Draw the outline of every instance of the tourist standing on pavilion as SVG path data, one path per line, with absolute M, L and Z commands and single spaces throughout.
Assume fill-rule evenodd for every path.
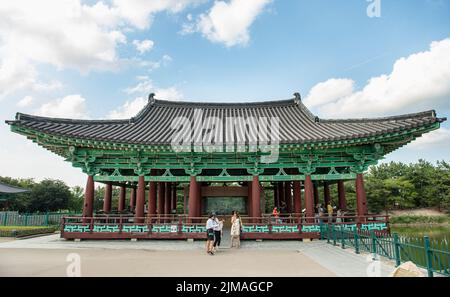
M 327 206 L 328 218 L 328 222 L 331 223 L 333 222 L 333 208 L 330 202 Z
M 277 207 L 274 207 L 272 214 L 274 218 L 273 224 L 274 223 L 280 223 L 279 217 L 280 213 L 281 212 L 279 212 Z
M 343 215 L 344 215 L 342 210 L 340 209 L 338 209 L 336 215 L 336 223 L 340 223 L 343 222 L 343 217 L 342 219 Z

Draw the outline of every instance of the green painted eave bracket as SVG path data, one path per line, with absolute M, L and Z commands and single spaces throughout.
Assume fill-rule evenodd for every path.
M 196 180 L 200 182 L 237 182 L 252 181 L 253 176 L 247 175 L 241 176 L 197 176 Z M 306 177 L 305 175 L 260 175 L 258 179 L 262 182 L 279 181 L 304 181 Z M 356 178 L 356 173 L 347 173 L 345 174 L 312 174 L 310 179 L 319 181 L 332 180 L 352 180 Z M 148 182 L 190 182 L 190 176 L 145 176 L 145 181 Z M 98 175 L 94 177 L 94 181 L 99 182 L 138 182 L 138 176 L 108 176 Z

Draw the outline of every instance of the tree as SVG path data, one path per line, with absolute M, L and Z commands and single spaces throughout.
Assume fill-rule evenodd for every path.
M 64 182 L 57 180 L 46 179 L 41 182 L 35 185 L 32 189 L 31 193 L 29 200 L 29 204 L 27 208 L 28 212 L 32 212 L 41 211 L 39 212 L 57 211 L 63 209 L 67 209 L 69 202 L 71 198 L 72 194 L 68 186 Z
M 71 189 L 71 196 L 68 203 L 67 208 L 70 211 L 75 212 L 79 212 L 82 210 L 84 199 L 84 190 L 81 186 L 76 186 Z
M 390 208 L 388 202 L 389 191 L 386 187 L 383 179 L 377 178 L 369 175 L 366 181 L 365 186 L 366 193 L 368 201 L 368 208 L 371 213 L 381 213 L 382 211 L 386 211 Z
M 389 205 L 393 208 L 399 208 L 404 209 L 416 207 L 415 200 L 417 196 L 417 192 L 416 192 L 413 184 L 405 178 L 401 177 L 402 178 L 394 178 L 383 180 L 384 188 L 386 192 L 387 201 L 387 205 Z
M 433 194 L 435 185 L 439 178 L 439 175 L 437 175 L 437 169 L 429 162 L 420 159 L 416 164 L 410 164 L 409 168 L 409 172 L 407 173 L 406 177 L 411 183 L 414 187 L 417 194 L 415 204 L 416 207 L 424 207 L 437 206 L 434 195 Z
M 442 208 L 448 212 L 450 212 L 450 164 L 444 161 L 437 162 L 437 171 L 436 176 L 438 176 L 436 183 L 432 190 L 432 196 L 434 197 L 433 202 L 435 205 L 436 203 L 440 211 Z

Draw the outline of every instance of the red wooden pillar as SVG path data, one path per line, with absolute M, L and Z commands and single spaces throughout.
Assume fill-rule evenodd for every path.
M 134 186 L 131 188 L 130 199 L 130 211 L 133 212 L 135 211 L 136 197 L 136 188 Z
M 172 191 L 171 208 L 171 214 L 174 209 L 176 214 L 177 206 L 177 183 L 173 183 L 172 186 Z
M 172 196 L 171 191 L 171 183 L 169 182 L 167 182 L 165 186 L 165 196 L 164 213 L 165 215 L 169 215 L 170 214 L 171 206 L 171 200 Z
M 323 185 L 324 193 L 324 204 L 325 208 L 331 203 L 331 199 L 329 183 L 328 182 L 324 182 L 324 187 Z
M 282 182 L 278 182 L 278 189 L 279 205 L 279 209 L 281 212 L 281 209 L 285 203 L 285 194 L 284 183 Z M 283 210 L 284 212 L 284 209 Z
M 287 213 L 292 213 L 292 190 L 291 183 L 290 181 L 286 181 L 285 183 L 284 181 L 284 191 L 285 197 L 286 209 Z
M 157 197 L 157 186 L 156 182 L 149 182 L 149 186 L 148 205 L 148 217 L 151 217 L 156 215 L 157 205 L 157 201 L 156 203 Z
M 202 216 L 203 207 L 203 203 L 204 201 L 202 195 L 202 185 L 203 187 L 204 183 L 197 183 L 197 202 L 198 200 L 197 207 L 197 216 L 200 217 Z
M 306 175 L 304 186 L 305 190 L 305 205 L 306 211 L 307 223 L 313 223 L 314 221 L 314 207 L 313 186 L 312 181 L 310 175 Z
M 301 200 L 301 188 L 300 181 L 294 181 L 293 184 L 293 188 L 294 206 L 294 211 L 296 214 L 300 214 L 302 209 Z
M 104 198 L 103 205 L 103 212 L 106 213 L 110 213 L 111 211 L 112 192 L 112 185 L 111 183 L 107 183 L 105 186 Z
M 144 221 L 144 214 L 145 194 L 145 177 L 143 176 L 139 176 L 138 182 L 137 195 L 136 206 L 135 217 L 135 221 L 138 223 L 143 223 Z
M 338 183 L 338 199 L 339 209 L 344 210 L 348 209 L 347 208 L 346 199 L 344 182 L 343 180 L 339 180 Z
M 83 217 L 93 217 L 93 213 L 94 195 L 94 180 L 92 175 L 89 175 L 87 181 L 85 192 L 84 202 L 83 207 Z
M 252 217 L 259 218 L 261 217 L 261 213 L 260 196 L 261 192 L 258 176 L 253 176 L 252 185 Z M 255 219 L 255 222 L 257 222 L 257 219 Z
M 364 186 L 363 174 L 359 173 L 358 175 L 357 173 L 356 184 L 356 196 L 358 221 L 360 222 L 364 222 L 365 221 L 364 216 L 367 215 L 367 200 L 365 191 Z
M 184 186 L 183 193 L 183 214 L 186 215 L 187 209 L 187 201 L 188 191 L 188 187 L 186 186 Z
M 253 216 L 252 203 L 252 194 L 253 196 L 252 189 L 252 184 L 253 183 L 249 182 L 247 184 L 248 189 L 247 204 L 247 208 L 248 214 L 249 216 Z
M 276 183 L 273 183 L 273 191 L 274 203 L 274 207 L 275 207 L 279 208 L 279 204 L 278 189 L 278 183 L 274 182 Z
M 125 208 L 126 190 L 125 186 L 121 185 L 123 186 L 120 186 L 120 191 L 118 205 L 118 210 L 119 212 L 123 212 Z
M 188 215 L 190 218 L 195 217 L 199 216 L 198 215 L 199 195 L 198 184 L 196 180 L 196 176 L 191 176 L 190 179 L 189 193 L 188 208 Z
M 315 206 L 319 204 L 319 195 L 318 186 L 315 182 L 313 186 L 314 200 L 314 204 Z
M 162 216 L 164 213 L 165 205 L 164 207 L 165 193 L 165 183 L 163 182 L 158 182 L 158 188 L 157 207 L 157 212 L 159 216 Z

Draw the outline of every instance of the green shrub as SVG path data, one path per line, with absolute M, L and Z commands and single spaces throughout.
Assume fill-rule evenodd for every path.
M 58 227 L 54 226 L 47 227 L 27 226 L 0 226 L 0 237 L 22 237 L 40 234 L 54 233 L 55 231 L 59 229 Z

